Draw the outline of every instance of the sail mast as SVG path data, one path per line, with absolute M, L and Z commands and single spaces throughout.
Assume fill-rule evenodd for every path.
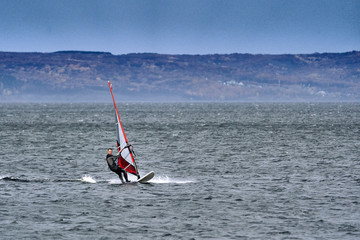
M 133 174 L 139 177 L 139 173 L 137 169 L 136 163 L 134 158 L 132 149 L 129 148 L 131 147 L 129 144 L 124 131 L 121 123 L 120 118 L 113 93 L 112 88 L 110 81 L 108 81 L 109 86 L 111 93 L 114 105 L 115 111 L 117 130 L 117 148 L 120 156 L 119 157 L 119 165 L 128 172 Z

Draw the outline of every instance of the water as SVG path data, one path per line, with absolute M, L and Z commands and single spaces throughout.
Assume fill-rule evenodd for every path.
M 149 185 L 121 184 L 117 176 L 108 170 L 105 162 L 106 148 L 114 146 L 115 132 L 114 116 L 112 104 L 0 104 L 0 239 L 271 239 L 360 239 L 360 104 L 355 103 L 289 104 L 215 104 L 205 103 L 161 104 L 139 103 L 134 104 L 119 104 L 119 110 L 128 139 L 134 145 L 141 175 L 154 170 L 156 175 Z

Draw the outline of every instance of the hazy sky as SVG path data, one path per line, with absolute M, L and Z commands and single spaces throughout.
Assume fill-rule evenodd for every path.
M 0 0 L 0 51 L 24 51 L 49 52 L 64 50 L 108 51 L 114 54 L 145 52 L 177 54 L 237 53 L 269 53 L 274 54 L 289 53 L 338 52 L 360 50 L 360 0 L 126 0 Z

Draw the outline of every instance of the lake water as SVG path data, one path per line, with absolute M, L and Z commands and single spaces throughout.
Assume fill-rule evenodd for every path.
M 108 170 L 105 159 L 107 148 L 115 146 L 116 132 L 113 104 L 0 104 L 0 239 L 360 239 L 360 103 L 354 103 L 180 103 L 133 103 L 118 105 L 125 132 L 137 155 L 137 165 L 142 175 L 152 170 L 157 174 L 150 184 L 121 184 L 116 175 Z

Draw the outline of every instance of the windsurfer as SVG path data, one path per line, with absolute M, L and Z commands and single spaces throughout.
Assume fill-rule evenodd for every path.
M 117 162 L 118 156 L 111 155 L 113 151 L 112 148 L 108 148 L 106 159 L 108 165 L 111 171 L 116 172 L 114 173 L 118 174 L 119 178 L 123 184 L 124 182 L 122 175 L 123 174 L 126 181 L 127 182 L 129 182 L 126 171 L 121 168 L 116 162 Z

